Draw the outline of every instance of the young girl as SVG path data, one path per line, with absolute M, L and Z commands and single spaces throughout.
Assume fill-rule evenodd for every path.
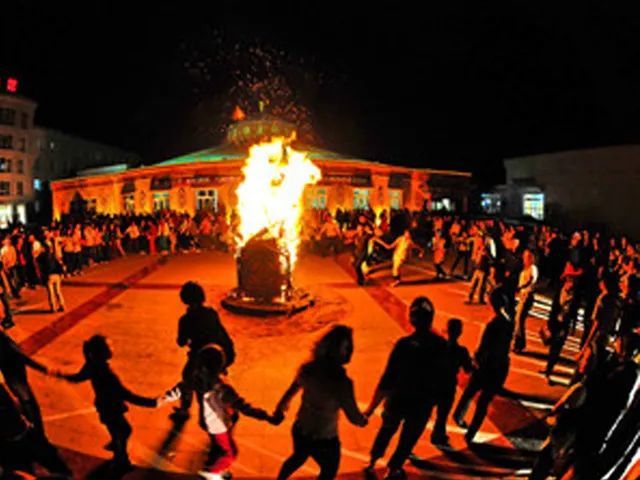
M 133 430 L 124 415 L 128 410 L 127 403 L 150 408 L 157 407 L 157 399 L 140 396 L 127 389 L 110 367 L 109 361 L 112 357 L 112 351 L 105 337 L 101 335 L 95 335 L 83 343 L 83 352 L 86 362 L 77 374 L 66 374 L 58 373 L 57 376 L 74 383 L 90 381 L 95 394 L 95 405 L 101 423 L 105 425 L 111 437 L 111 441 L 105 448 L 114 452 L 113 467 L 126 470 L 132 467 L 127 451 L 127 442 Z
M 201 396 L 200 409 L 200 425 L 210 436 L 211 446 L 205 466 L 198 474 L 202 478 L 210 480 L 219 480 L 223 478 L 222 474 L 231 466 L 237 455 L 237 448 L 232 436 L 232 430 L 238 419 L 239 413 L 274 424 L 280 423 L 275 418 L 262 409 L 251 406 L 228 384 L 223 381 L 221 376 L 226 364 L 225 354 L 221 347 L 215 344 L 208 344 L 199 351 L 197 358 L 192 381 L 196 391 Z M 158 400 L 160 405 L 180 399 L 182 394 L 182 383 L 180 383 Z

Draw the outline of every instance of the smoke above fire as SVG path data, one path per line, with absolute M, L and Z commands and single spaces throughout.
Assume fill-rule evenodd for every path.
M 256 235 L 267 235 L 277 240 L 282 268 L 292 270 L 295 265 L 300 241 L 301 218 L 303 207 L 303 193 L 306 186 L 317 183 L 321 177 L 320 169 L 302 152 L 294 150 L 284 138 L 275 138 L 271 142 L 258 144 L 251 147 L 249 155 L 242 170 L 244 178 L 236 191 L 238 202 L 237 209 L 240 219 L 238 245 L 238 253 L 246 243 Z

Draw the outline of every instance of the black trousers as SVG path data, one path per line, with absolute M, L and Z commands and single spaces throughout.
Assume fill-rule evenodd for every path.
M 194 370 L 196 365 L 195 358 L 190 354 L 182 372 L 181 404 L 180 409 L 187 413 L 193 403 L 194 392 L 193 380 Z
M 569 333 L 569 324 L 549 324 L 551 332 L 551 337 L 549 345 L 549 350 L 546 368 L 545 371 L 547 375 L 551 374 L 560 357 L 564 345 Z
M 11 307 L 9 302 L 9 298 L 7 293 L 3 288 L 0 292 L 0 301 L 2 304 L 4 312 L 4 316 L 3 321 L 10 323 L 13 321 L 13 316 L 11 311 Z
M 453 264 L 450 271 L 450 275 L 453 275 L 458 265 L 461 260 L 463 261 L 463 276 L 467 277 L 469 270 L 470 251 L 457 251 Z
M 354 259 L 353 263 L 356 273 L 358 285 L 362 285 L 365 280 L 364 276 L 362 272 L 362 265 L 366 262 L 368 255 L 367 250 L 368 249 L 364 248 L 360 251 L 354 252 Z
M 433 432 L 432 433 L 432 437 L 441 437 L 446 436 L 446 423 L 454 402 L 456 390 L 456 386 L 454 384 L 453 388 L 450 388 L 437 403 L 437 414 Z
M 531 293 L 521 300 L 522 304 L 519 302 L 516 308 L 516 316 L 515 320 L 516 326 L 516 330 L 514 342 L 514 348 L 518 350 L 523 350 L 526 346 L 526 321 L 534 301 L 534 297 L 533 293 Z
M 24 365 L 19 364 L 6 368 L 2 372 L 6 385 L 18 401 L 22 409 L 24 415 L 34 427 L 35 431 L 44 435 L 44 428 L 40 408 L 35 396 L 28 383 L 26 370 Z
M 129 460 L 127 449 L 128 440 L 132 433 L 132 429 L 123 413 L 104 413 L 100 412 L 99 414 L 101 423 L 105 425 L 111 437 L 111 442 L 114 454 L 114 460 L 117 462 L 128 462 Z
M 478 431 L 488 411 L 488 407 L 492 399 L 500 390 L 506 379 L 507 374 L 507 370 L 501 371 L 491 372 L 476 370 L 472 375 L 467 386 L 462 395 L 454 412 L 454 417 L 458 420 L 464 419 L 472 399 L 479 393 L 475 411 L 467 433 L 469 437 L 473 438 Z
M 294 450 L 291 456 L 284 462 L 278 475 L 278 480 L 284 480 L 288 478 L 306 462 L 310 456 L 320 466 L 320 473 L 317 479 L 324 480 L 331 480 L 335 478 L 339 469 L 340 457 L 340 443 L 337 437 L 325 439 L 316 439 L 308 436 L 303 433 L 297 424 L 294 424 L 292 431 L 293 443 Z
M 425 429 L 435 403 L 433 400 L 413 400 L 400 402 L 387 401 L 382 417 L 383 423 L 375 439 L 370 453 L 372 462 L 382 458 L 393 436 L 401 428 L 400 437 L 395 451 L 387 464 L 390 469 L 401 469 Z

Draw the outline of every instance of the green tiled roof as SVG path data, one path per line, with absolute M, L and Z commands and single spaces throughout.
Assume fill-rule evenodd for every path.
M 187 165 L 194 163 L 213 163 L 218 162 L 244 160 L 248 155 L 248 149 L 239 146 L 227 144 L 220 146 L 198 151 L 185 155 L 165 160 L 154 165 L 159 166 Z M 311 160 L 338 160 L 364 164 L 377 163 L 361 159 L 355 159 L 350 156 L 301 144 L 294 144 L 293 147 L 298 150 L 305 151 Z
M 232 145 L 223 145 L 223 146 L 206 149 L 159 162 L 154 166 L 188 165 L 187 164 L 206 162 L 219 162 L 227 160 L 241 160 L 247 157 L 246 152 L 239 148 Z

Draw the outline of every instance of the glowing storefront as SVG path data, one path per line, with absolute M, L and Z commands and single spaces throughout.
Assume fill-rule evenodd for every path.
M 241 179 L 241 168 L 247 156 L 249 146 L 272 136 L 289 137 L 293 132 L 293 126 L 279 120 L 263 119 L 236 122 L 228 129 L 226 144 L 161 162 L 157 164 L 133 169 L 94 169 L 74 178 L 52 182 L 54 218 L 58 219 L 64 214 L 83 208 L 105 214 L 135 213 L 140 214 L 169 209 L 193 214 L 202 209 L 230 211 L 236 205 L 235 190 Z M 307 152 L 309 158 L 322 170 L 322 180 L 305 191 L 305 208 L 326 209 L 333 211 L 337 209 L 371 208 L 375 210 L 404 208 L 419 209 L 424 206 L 443 205 L 459 212 L 466 212 L 471 174 L 462 172 L 407 168 L 353 158 L 333 152 L 294 142 L 295 149 Z

